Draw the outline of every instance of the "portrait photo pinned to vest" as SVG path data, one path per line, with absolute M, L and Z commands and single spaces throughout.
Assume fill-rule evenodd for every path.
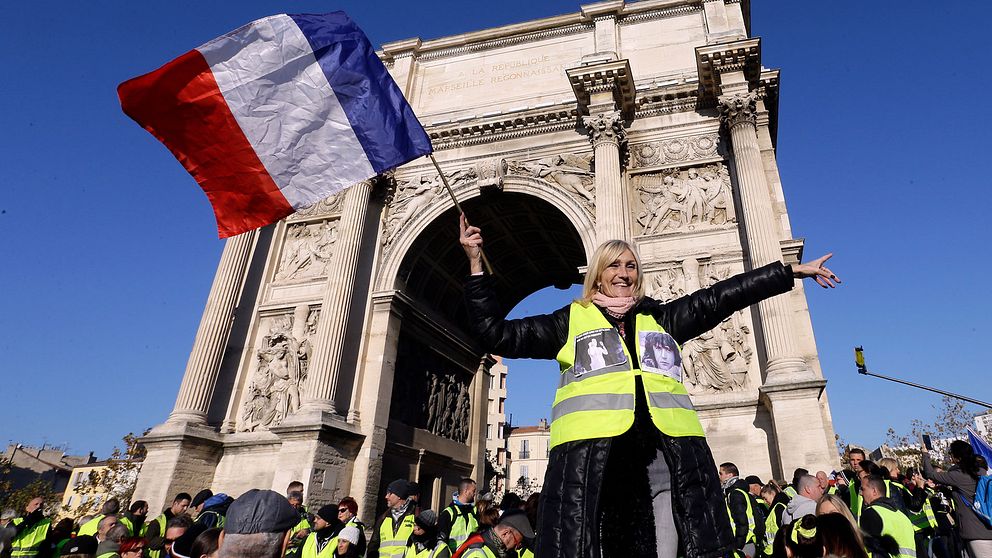
M 679 382 L 682 382 L 682 357 L 678 345 L 672 336 L 665 332 L 651 331 L 641 331 L 638 336 L 639 350 L 641 355 L 641 370 L 648 372 L 662 374 L 672 378 Z
M 581 376 L 591 372 L 618 367 L 617 370 L 626 369 L 627 359 L 625 355 L 620 337 L 613 328 L 589 331 L 575 337 L 575 359 L 573 370 L 574 376 Z

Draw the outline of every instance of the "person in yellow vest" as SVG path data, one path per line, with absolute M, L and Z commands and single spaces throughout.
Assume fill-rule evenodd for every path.
M 887 554 L 894 558 L 917 558 L 913 525 L 910 520 L 891 499 L 885 497 L 887 487 L 884 479 L 875 474 L 862 477 L 861 494 L 864 504 L 859 520 L 859 524 L 865 535 L 878 542 Z
M 765 522 L 765 545 L 763 551 L 766 556 L 771 556 L 773 552 L 773 544 L 777 534 L 782 526 L 782 516 L 790 500 L 788 496 L 779 489 L 778 485 L 773 482 L 770 482 L 763 486 L 760 493 L 761 498 L 766 504 L 768 508 L 767 516 Z
M 440 516 L 437 520 L 437 537 L 446 542 L 452 552 L 458 548 L 470 535 L 477 530 L 479 523 L 476 514 L 474 502 L 477 489 L 477 483 L 472 478 L 462 478 L 459 483 L 458 490 L 450 504 L 442 510 Z
M 129 536 L 128 528 L 123 523 L 115 522 L 111 528 L 107 530 L 105 534 L 98 537 L 99 543 L 96 553 L 96 558 L 121 558 L 119 553 L 120 543 L 123 539 Z M 114 516 L 107 516 L 108 518 Z
M 287 548 L 290 536 L 290 529 L 299 522 L 299 513 L 289 504 L 284 495 L 271 490 L 252 489 L 239 496 L 227 509 L 225 526 L 220 535 L 218 558 L 280 558 Z
M 319 509 L 313 518 L 313 531 L 307 529 L 308 533 L 300 545 L 299 556 L 303 558 L 330 558 L 337 548 L 339 532 L 344 528 L 344 524 L 337 518 L 337 506 L 325 505 Z
M 81 558 L 85 557 L 90 558 L 94 557 L 98 547 L 98 543 L 95 537 L 88 535 L 81 535 L 68 540 L 61 550 L 59 556 L 64 557 Z
M 735 539 L 736 549 L 748 558 L 756 556 L 756 552 L 763 549 L 765 524 L 763 515 L 759 514 L 749 490 L 749 486 L 745 480 L 740 478 L 738 467 L 733 463 L 727 462 L 720 465 L 719 470 L 719 476 L 725 493 L 726 505 Z
M 735 544 L 713 460 L 698 416 L 682 380 L 681 366 L 667 366 L 669 360 L 681 361 L 681 355 L 658 354 L 659 341 L 668 337 L 678 346 L 716 327 L 736 312 L 793 288 L 796 278 L 811 277 L 825 287 L 833 287 L 838 279 L 824 264 L 830 254 L 807 264 L 785 265 L 775 261 L 664 304 L 646 296 L 640 260 L 630 243 L 620 240 L 606 241 L 591 255 L 581 298 L 552 314 L 506 321 L 507 306 L 496 292 L 494 280 L 483 271 L 481 229 L 467 224 L 463 214 L 460 218 L 460 242 L 469 261 L 470 275 L 464 284 L 469 324 L 482 350 L 510 358 L 553 358 L 559 362 L 560 380 L 552 410 L 551 449 L 538 528 L 537 555 L 543 558 L 584 558 L 598 554 L 632 556 L 633 546 L 654 540 L 659 558 L 675 558 L 680 546 L 688 558 L 732 553 Z M 607 350 L 602 368 L 593 368 L 588 352 L 593 339 Z M 541 275 L 537 282 L 548 285 L 558 279 L 553 272 Z M 650 359 L 659 366 L 644 366 L 648 348 L 656 353 Z M 571 270 L 581 261 L 557 264 Z M 536 272 L 542 271 L 543 262 L 534 262 Z M 630 492 L 631 484 L 647 489 Z
M 364 536 L 356 525 L 346 525 L 337 536 L 337 547 L 332 558 L 362 558 L 365 556 L 359 550 L 358 544 L 359 538 Z
M 96 535 L 98 530 L 99 523 L 108 515 L 118 516 L 120 509 L 120 502 L 115 496 L 105 501 L 101 507 L 100 513 L 95 516 L 87 522 L 82 524 L 78 530 L 77 535 Z
M 836 481 L 837 494 L 845 501 L 856 519 L 860 513 L 861 506 L 860 495 L 860 481 L 859 477 L 861 470 L 861 463 L 867 459 L 864 450 L 854 447 L 849 447 L 847 453 L 847 457 L 849 468 L 844 470 L 837 476 Z
M 287 500 L 294 509 L 296 509 L 300 517 L 299 521 L 291 530 L 290 546 L 287 550 L 285 556 L 290 557 L 294 557 L 298 556 L 305 540 L 310 533 L 311 525 L 308 518 L 308 514 L 303 504 L 304 497 L 302 492 L 292 492 L 287 495 Z M 334 517 L 331 519 L 336 523 L 338 518 Z
M 147 502 L 142 500 L 137 500 L 130 505 L 129 509 L 121 514 L 119 518 L 119 522 L 127 527 L 130 536 L 140 536 L 147 530 L 144 525 L 149 508 Z
M 440 538 L 438 528 L 438 515 L 432 510 L 422 510 L 416 515 L 413 533 L 408 543 L 405 554 L 405 558 L 450 558 L 452 553 L 445 540 Z
M 488 527 L 473 535 L 454 553 L 453 558 L 503 558 L 507 556 L 512 556 L 515 550 L 521 547 L 526 539 L 532 539 L 536 536 L 525 513 L 519 510 L 505 511 L 498 524 L 492 527 Z
M 144 535 L 150 542 L 156 538 L 164 535 L 167 522 L 174 517 L 185 513 L 189 507 L 192 497 L 187 493 L 181 492 L 176 495 L 169 508 L 149 522 L 146 522 L 146 527 Z
M 10 544 L 10 558 L 33 558 L 39 555 L 48 548 L 47 544 L 52 525 L 51 520 L 44 516 L 44 497 L 35 497 L 28 502 L 21 517 L 14 518 L 11 523 L 14 529 Z
M 366 558 L 401 558 L 405 555 L 406 547 L 415 525 L 415 504 L 409 499 L 409 482 L 404 479 L 396 479 L 387 486 L 384 498 L 388 508 L 377 520 L 367 547 Z
M 367 540 L 365 535 L 366 525 L 357 517 L 358 507 L 357 502 L 354 498 L 347 496 L 340 501 L 337 507 L 337 518 L 347 526 L 351 526 L 355 527 L 358 533 L 358 539 L 352 543 L 358 556 L 365 556 L 367 545 Z

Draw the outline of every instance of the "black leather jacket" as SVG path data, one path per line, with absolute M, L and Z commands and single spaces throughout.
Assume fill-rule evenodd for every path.
M 735 546 L 726 510 L 726 505 L 713 458 L 704 437 L 667 437 L 652 426 L 640 402 L 630 444 L 625 434 L 617 438 L 583 440 L 557 445 L 551 452 L 538 519 L 537 555 L 541 558 L 599 558 L 603 547 L 607 556 L 657 557 L 653 521 L 644 521 L 653 515 L 645 470 L 629 465 L 643 463 L 639 456 L 616 455 L 647 445 L 660 449 L 671 471 L 673 509 L 682 551 L 687 558 L 705 558 L 730 555 Z M 790 290 L 794 283 L 791 267 L 773 263 L 722 281 L 666 304 L 646 297 L 627 316 L 628 323 L 634 313 L 648 313 L 680 344 L 713 328 L 735 312 L 770 297 Z M 465 283 L 466 305 L 476 338 L 484 350 L 503 357 L 553 359 L 568 339 L 569 306 L 549 314 L 508 321 L 500 311 L 491 276 L 470 276 Z M 638 360 L 635 343 L 628 343 L 633 358 Z

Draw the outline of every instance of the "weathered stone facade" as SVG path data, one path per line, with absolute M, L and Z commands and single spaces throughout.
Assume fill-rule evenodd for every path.
M 639 247 L 651 295 L 667 300 L 770 261 L 797 262 L 804 243 L 793 238 L 776 164 L 775 141 L 779 73 L 762 65 L 759 39 L 749 37 L 747 3 L 730 0 L 646 0 L 634 3 L 611 1 L 583 6 L 578 13 L 428 41 L 413 39 L 384 45 L 380 55 L 430 134 L 439 161 L 471 221 L 484 229 L 503 305 L 507 310 L 540 287 L 578 283 L 589 255 L 602 240 L 625 237 Z M 420 481 L 424 506 L 437 508 L 462 475 L 482 476 L 485 442 L 488 359 L 469 336 L 460 289 L 466 263 L 456 241 L 457 215 L 432 162 L 422 159 L 346 191 L 272 226 L 228 240 L 172 415 L 144 439 L 149 452 L 135 495 L 157 506 L 178 491 L 208 487 L 235 495 L 257 485 L 282 491 L 291 480 L 303 480 L 312 505 L 351 495 L 360 501 L 362 518 L 371 519 L 384 482 L 401 475 Z M 796 466 L 834 468 L 833 430 L 802 285 L 791 292 L 743 311 L 683 348 L 687 382 L 718 461 L 730 460 L 761 477 L 789 475 Z

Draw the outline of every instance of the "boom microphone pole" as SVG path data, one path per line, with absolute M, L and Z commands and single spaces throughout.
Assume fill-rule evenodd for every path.
M 857 346 L 855 349 L 855 362 L 857 367 L 858 373 L 862 375 L 871 376 L 887 380 L 936 393 L 953 398 L 959 399 L 966 402 L 992 409 L 992 404 L 954 393 L 904 380 L 870 372 L 866 368 L 863 351 L 863 347 Z

